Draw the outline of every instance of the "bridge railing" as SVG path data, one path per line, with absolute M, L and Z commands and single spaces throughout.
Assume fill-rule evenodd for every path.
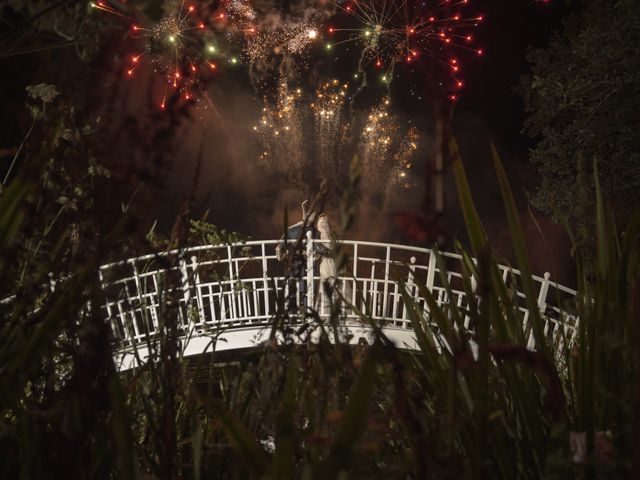
M 433 250 L 416 247 L 357 241 L 339 241 L 334 246 L 347 260 L 340 272 L 336 287 L 340 294 L 327 294 L 320 284 L 319 259 L 313 247 L 322 244 L 330 248 L 329 242 L 307 239 L 299 247 L 299 260 L 306 263 L 306 275 L 299 279 L 289 279 L 286 275 L 288 264 L 278 259 L 279 240 L 253 241 L 235 245 L 205 246 L 138 257 L 101 267 L 100 274 L 107 300 L 104 306 L 120 351 L 143 345 L 155 336 L 165 314 L 178 315 L 179 326 L 189 335 L 215 330 L 237 330 L 269 326 L 279 309 L 286 308 L 287 302 L 283 297 L 295 296 L 294 302 L 299 314 L 306 308 L 312 308 L 324 317 L 329 315 L 331 302 L 343 297 L 341 312 L 344 323 L 360 323 L 359 311 L 368 315 L 386 329 L 411 330 L 411 325 L 398 280 L 402 280 L 411 296 L 428 317 L 428 305 L 416 286 L 420 283 L 431 291 L 440 305 L 451 304 L 466 308 L 466 294 L 463 285 L 462 256 L 444 251 L 439 254 L 446 267 L 445 277 L 450 287 L 450 295 L 445 285 Z M 545 319 L 545 335 L 556 345 L 563 339 L 574 341 L 578 319 L 565 311 L 564 304 L 576 295 L 575 291 L 551 281 L 550 275 L 532 277 L 538 296 L 538 306 Z M 502 276 L 521 312 L 525 328 L 529 321 L 524 295 L 518 289 L 520 272 L 507 266 L 500 266 Z M 535 347 L 533 333 L 529 331 L 528 347 Z M 472 328 L 468 315 L 465 319 L 465 328 Z

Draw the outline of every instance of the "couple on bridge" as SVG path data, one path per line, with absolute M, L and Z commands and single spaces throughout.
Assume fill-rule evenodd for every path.
M 285 235 L 283 235 L 282 240 L 292 240 L 300 243 L 310 231 L 312 239 L 319 239 L 321 243 L 314 243 L 313 248 L 314 257 L 320 259 L 319 269 L 320 279 L 320 295 L 316 296 L 315 310 L 323 314 L 330 304 L 330 293 L 336 284 L 338 273 L 331 248 L 332 232 L 328 217 L 325 213 L 318 213 L 308 208 L 310 202 L 306 200 L 301 204 L 302 210 L 302 220 L 288 227 Z M 306 299 L 306 285 L 304 281 L 306 274 L 306 249 L 296 249 L 291 253 L 290 276 L 294 279 L 298 278 L 298 290 L 301 299 Z M 277 259 L 283 261 L 289 257 L 287 242 L 277 245 L 276 250 Z M 290 285 L 288 297 L 290 310 L 296 309 L 296 304 L 301 304 L 296 298 L 295 285 L 292 290 Z

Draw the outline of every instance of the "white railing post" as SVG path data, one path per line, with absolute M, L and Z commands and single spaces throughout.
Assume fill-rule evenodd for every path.
M 108 298 L 107 293 L 107 285 L 104 276 L 102 267 L 100 267 L 98 271 L 98 276 L 101 289 L 104 295 L 105 306 L 109 320 L 112 318 L 110 302 L 109 296 Z
M 183 327 L 188 325 L 189 321 L 189 312 L 191 295 L 189 281 L 189 276 L 187 264 L 186 260 L 184 258 L 184 252 L 180 252 L 179 257 L 179 269 L 181 276 L 181 288 L 183 293 L 184 309 L 184 313 L 178 304 L 178 314 L 183 317 Z
M 386 249 L 385 263 L 384 278 L 383 299 L 382 312 L 381 316 L 386 318 L 387 314 L 388 303 L 389 291 L 388 286 L 390 281 L 389 276 L 390 276 L 391 250 L 389 246 L 387 246 Z
M 102 291 L 104 295 L 105 307 L 107 315 L 107 319 L 110 323 L 115 338 L 119 340 L 126 340 L 126 327 L 123 323 L 121 328 L 118 324 L 120 319 L 113 313 L 110 299 L 107 295 L 107 284 L 103 272 L 103 267 L 100 267 L 98 274 L 100 284 Z
M 229 302 L 230 318 L 234 319 L 238 319 L 236 304 L 235 278 L 235 274 L 233 266 L 233 262 L 232 251 L 231 246 L 227 245 L 227 252 L 229 268 L 229 290 L 228 294 Z
M 375 273 L 376 259 L 371 260 L 371 265 L 370 282 L 368 286 L 371 300 L 371 316 L 375 317 L 377 313 L 377 304 L 378 294 L 377 296 L 378 286 L 375 280 Z
M 477 295 L 475 295 L 478 285 L 478 281 L 473 272 L 470 272 L 470 281 L 471 291 L 474 295 L 475 299 L 479 301 L 480 300 Z M 464 328 L 469 329 L 471 318 L 469 315 L 465 315 L 463 322 Z M 477 266 L 477 260 L 475 258 L 471 260 L 476 268 Z M 466 299 L 467 307 L 469 307 L 469 299 Z M 454 325 L 457 332 L 457 325 Z
M 550 276 L 551 276 L 549 272 L 545 272 L 544 279 L 541 283 L 541 285 L 538 297 L 538 306 L 543 316 L 546 309 L 547 304 L 546 300 L 548 292 L 550 281 Z
M 133 341 L 137 343 L 139 335 L 140 336 L 145 332 L 140 332 L 136 319 L 135 312 L 135 305 L 129 292 L 129 286 L 128 279 L 126 279 L 124 290 L 126 295 L 128 311 L 130 316 L 133 330 Z M 140 309 L 142 312 L 143 304 L 140 292 L 136 259 L 132 259 L 126 263 L 131 264 L 135 286 L 136 286 L 136 292 L 134 292 L 134 297 L 138 300 Z M 123 316 L 123 320 L 126 321 L 126 315 L 120 306 L 121 312 Z
M 548 294 L 549 286 L 550 274 L 549 272 L 545 272 L 543 281 L 541 283 L 540 289 L 537 302 L 538 306 L 544 325 L 543 334 L 546 336 L 549 330 L 550 324 L 549 320 L 546 319 L 545 313 L 547 305 L 546 299 Z
M 417 259 L 414 255 L 410 259 L 409 271 L 406 285 L 407 289 L 407 293 L 411 296 L 412 299 L 416 300 L 416 289 L 414 284 L 415 278 L 415 266 Z M 407 302 L 403 302 L 404 306 L 403 305 L 402 320 L 408 320 L 408 307 L 406 303 Z
M 536 345 L 534 329 L 531 327 L 529 331 L 528 339 L 526 348 L 531 351 L 535 350 L 535 345 Z M 530 312 L 527 310 L 525 313 L 525 323 L 523 324 L 527 325 L 522 329 L 526 332 L 527 327 L 530 322 L 528 320 L 530 316 Z
M 433 291 L 435 281 L 436 265 L 436 258 L 433 250 L 430 250 L 429 253 L 430 254 L 429 258 L 426 287 L 432 293 Z
M 408 272 L 407 286 L 411 288 L 410 292 L 413 297 L 414 291 L 414 284 L 415 270 L 415 266 L 417 259 L 414 255 L 410 259 L 409 274 Z
M 264 241 L 261 245 L 262 261 L 263 287 L 264 311 L 264 316 L 268 319 L 270 315 L 269 299 L 268 278 L 268 264 L 266 254 L 266 247 Z
M 201 322 L 205 322 L 206 318 L 204 312 L 204 303 L 202 297 L 202 293 L 200 287 L 200 278 L 198 270 L 198 265 L 197 256 L 193 255 L 191 258 L 191 266 L 193 273 L 193 280 L 195 288 L 198 313 Z
M 352 271 L 353 279 L 353 285 L 351 294 L 352 296 L 351 302 L 354 307 L 357 307 L 356 298 L 357 300 L 358 275 L 357 277 L 358 259 L 358 244 L 354 242 L 353 249 L 353 267 Z
M 133 272 L 139 306 L 143 319 L 147 324 L 143 326 L 149 331 L 148 318 L 147 316 L 150 315 L 152 324 L 155 330 L 158 324 L 157 317 L 157 313 L 155 309 L 155 303 L 152 297 L 150 307 L 148 303 L 150 301 L 145 297 L 146 291 L 143 287 L 140 278 L 139 271 L 137 267 L 137 263 L 134 259 L 131 263 Z
M 471 288 L 473 293 L 475 293 L 477 289 L 478 284 L 477 279 L 474 274 L 471 274 Z M 474 265 L 475 266 L 477 267 L 477 261 L 475 258 L 472 260 Z
M 306 284 L 307 289 L 306 294 L 306 308 L 312 308 L 314 304 L 313 302 L 314 298 L 314 273 L 313 242 L 313 238 L 312 231 L 306 231 L 306 240 L 307 238 L 306 249 L 307 262 L 306 269 Z M 322 284 L 319 288 L 322 289 Z
M 183 293 L 183 299 L 186 305 L 188 306 L 191 296 L 189 284 L 189 276 L 188 271 L 187 264 L 184 258 L 180 258 L 179 263 L 179 268 L 181 275 L 181 286 Z

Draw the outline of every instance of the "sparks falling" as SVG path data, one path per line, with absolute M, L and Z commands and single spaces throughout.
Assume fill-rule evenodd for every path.
M 374 194 L 382 197 L 382 203 L 386 209 L 390 203 L 389 199 L 399 188 L 406 189 L 417 186 L 411 174 L 421 139 L 417 128 L 403 125 L 398 116 L 390 112 L 390 100 L 386 99 L 368 112 L 358 112 L 356 116 L 362 121 L 351 122 L 349 114 L 348 103 L 351 93 L 349 84 L 335 79 L 320 84 L 312 98 L 307 98 L 300 88 L 290 89 L 284 83 L 280 87 L 278 98 L 272 103 L 266 101 L 260 119 L 252 126 L 258 137 L 259 149 L 258 159 L 260 164 L 280 173 L 292 185 L 304 189 L 304 177 L 312 172 L 319 180 L 330 179 L 337 192 L 348 182 L 349 163 L 356 153 L 362 161 L 363 194 L 367 197 Z
M 277 100 L 274 106 L 265 101 L 260 120 L 252 129 L 259 135 L 260 143 L 260 151 L 259 160 L 274 170 L 282 172 L 287 178 L 289 183 L 299 188 L 303 188 L 302 173 L 303 166 L 306 160 L 304 146 L 304 113 L 301 104 L 303 96 L 302 89 L 298 88 L 291 89 L 285 82 L 279 85 Z
M 418 130 L 411 126 L 408 130 L 401 127 L 400 122 L 397 116 L 389 112 L 390 101 L 386 98 L 381 104 L 371 109 L 368 115 L 361 133 L 360 152 L 362 159 L 365 174 L 377 178 L 378 182 L 384 180 L 390 183 L 401 181 L 412 167 L 413 163 L 413 157 L 418 148 L 419 138 Z
M 316 92 L 314 101 L 309 105 L 313 115 L 314 132 L 317 168 L 321 176 L 325 178 L 331 178 L 336 172 L 344 169 L 344 163 L 348 160 L 345 150 L 345 146 L 348 142 L 350 124 L 345 120 L 349 88 L 349 83 L 341 83 L 337 78 L 320 85 Z
M 381 196 L 382 210 L 387 210 L 390 204 L 391 197 L 398 188 L 407 189 L 417 186 L 417 183 L 411 180 L 411 172 L 418 152 L 420 137 L 418 129 L 414 127 L 405 128 L 401 126 L 398 117 L 390 112 L 390 99 L 385 99 L 368 113 L 360 135 L 360 145 L 359 150 L 362 161 L 362 185 L 376 186 L 372 188 L 365 188 L 363 193 L 367 196 Z

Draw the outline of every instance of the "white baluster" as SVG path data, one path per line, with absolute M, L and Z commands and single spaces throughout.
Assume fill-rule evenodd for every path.
M 266 253 L 266 247 L 264 242 L 261 245 L 262 259 L 261 257 L 262 263 L 263 294 L 264 308 L 264 312 L 257 313 L 257 315 L 263 315 L 267 319 L 269 318 L 270 314 L 269 298 L 268 275 L 268 265 Z
M 389 291 L 388 287 L 390 280 L 389 275 L 390 277 L 390 265 L 391 261 L 390 252 L 390 248 L 388 245 L 386 248 L 385 266 L 384 279 L 383 299 L 382 312 L 381 317 L 388 317 L 388 309 L 387 311 L 388 303 Z
M 314 275 L 313 238 L 312 231 L 306 231 L 306 255 L 307 259 L 306 266 L 306 308 L 312 308 L 314 304 L 313 302 L 314 298 Z M 322 285 L 320 285 L 320 289 L 322 289 Z
M 191 257 L 191 266 L 193 273 L 193 280 L 195 288 L 196 294 L 196 300 L 199 318 L 202 323 L 206 322 L 206 318 L 204 312 L 204 304 L 202 296 L 200 277 L 198 270 L 198 260 L 196 254 Z

